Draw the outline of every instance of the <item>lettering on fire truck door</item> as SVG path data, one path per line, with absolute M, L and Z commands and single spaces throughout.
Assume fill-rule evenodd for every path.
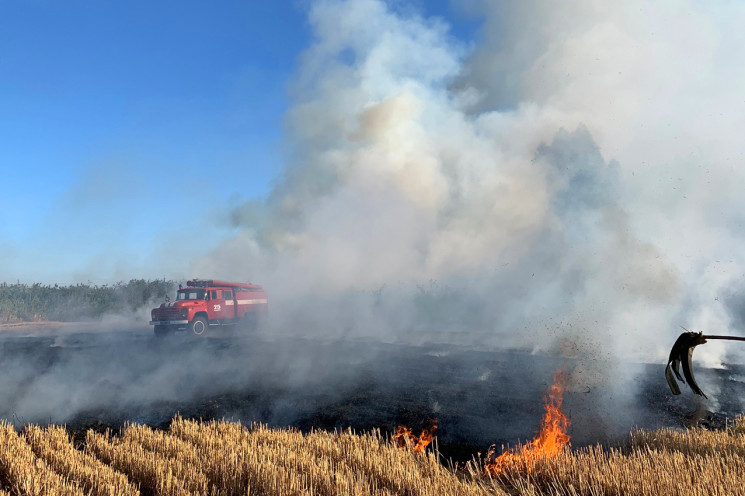
M 228 318 L 226 306 L 224 297 L 223 290 L 211 290 L 210 299 L 208 303 L 210 312 L 209 311 L 210 319 L 223 319 Z

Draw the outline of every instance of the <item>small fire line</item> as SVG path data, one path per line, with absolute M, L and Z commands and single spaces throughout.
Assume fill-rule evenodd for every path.
M 423 453 L 428 445 L 435 439 L 434 432 L 437 428 L 438 419 L 431 419 L 429 427 L 423 429 L 420 435 L 417 436 L 412 433 L 412 429 L 405 426 L 398 426 L 396 433 L 392 437 L 392 438 L 400 448 L 410 447 L 415 453 Z
M 498 457 L 496 453 L 496 446 L 492 445 L 488 450 L 484 467 L 484 475 L 499 476 L 509 470 L 516 470 L 528 473 L 533 472 L 536 464 L 539 460 L 553 457 L 559 455 L 570 443 L 570 436 L 566 433 L 571 423 L 569 418 L 562 412 L 563 394 L 568 382 L 568 375 L 561 369 L 555 374 L 553 385 L 549 387 L 545 397 L 545 412 L 542 419 L 539 432 L 530 442 L 502 452 Z
M 536 463 L 540 460 L 554 457 L 563 452 L 566 447 L 570 446 L 570 437 L 567 432 L 571 423 L 569 417 L 562 412 L 563 397 L 568 381 L 568 374 L 560 369 L 554 376 L 554 381 L 545 394 L 544 412 L 539 431 L 533 439 L 527 443 L 508 449 L 497 455 L 497 449 L 495 445 L 490 446 L 481 473 L 488 476 L 500 476 L 507 471 L 515 470 L 527 473 L 533 473 Z M 424 428 L 419 436 L 414 435 L 411 428 L 399 425 L 396 432 L 391 439 L 401 448 L 409 448 L 416 453 L 423 453 L 427 447 L 435 439 L 434 432 L 437 428 L 437 419 L 432 419 L 430 427 Z

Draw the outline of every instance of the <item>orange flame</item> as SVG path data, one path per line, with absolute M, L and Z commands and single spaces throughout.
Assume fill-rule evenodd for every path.
M 437 419 L 433 419 L 429 428 L 424 428 L 419 436 L 412 434 L 412 429 L 404 426 L 398 426 L 396 433 L 392 437 L 392 438 L 400 448 L 410 447 L 416 453 L 423 453 L 426 448 L 434 439 L 434 432 L 437 428 Z
M 507 469 L 514 469 L 528 473 L 532 472 L 538 460 L 558 455 L 569 443 L 570 438 L 567 432 L 570 422 L 569 418 L 562 413 L 563 393 L 567 383 L 567 374 L 561 370 L 554 375 L 554 383 L 546 393 L 545 402 L 545 412 L 541 424 L 540 431 L 533 440 L 514 449 L 509 449 L 496 457 L 496 448 L 493 444 L 489 449 L 487 455 L 487 461 L 484 468 L 485 473 L 494 476 L 502 475 Z

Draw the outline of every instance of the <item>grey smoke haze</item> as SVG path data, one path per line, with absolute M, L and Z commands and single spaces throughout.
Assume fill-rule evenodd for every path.
M 455 339 L 551 348 L 566 339 L 603 343 L 619 360 L 663 361 L 680 325 L 719 333 L 729 327 L 728 311 L 715 297 L 741 275 L 742 257 L 738 252 L 741 172 L 732 162 L 744 152 L 739 135 L 743 102 L 733 83 L 742 80 L 742 47 L 732 20 L 744 13 L 733 4 L 626 3 L 609 6 L 588 2 L 469 2 L 466 8 L 485 19 L 479 42 L 470 48 L 455 40 L 442 20 L 426 19 L 378 0 L 315 2 L 308 13 L 316 41 L 303 55 L 291 90 L 295 102 L 287 117 L 287 166 L 267 201 L 248 201 L 230 214 L 239 232 L 208 257 L 193 264 L 194 273 L 228 275 L 238 272 L 271 288 L 278 319 L 309 321 L 329 335 L 347 332 L 403 335 L 415 328 L 424 340 L 439 319 L 422 319 L 422 294 L 443 314 L 461 316 L 446 323 L 465 331 Z M 714 345 L 697 353 L 709 365 L 717 364 L 721 353 Z

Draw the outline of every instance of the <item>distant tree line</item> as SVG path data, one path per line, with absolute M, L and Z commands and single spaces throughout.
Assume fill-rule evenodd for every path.
M 175 290 L 176 282 L 168 280 L 155 280 L 133 279 L 127 282 L 120 282 L 110 285 L 101 285 L 79 284 L 69 286 L 33 284 L 10 284 L 3 282 L 0 286 L 0 323 L 28 321 L 76 321 L 96 318 L 105 314 L 130 312 L 161 299 Z

